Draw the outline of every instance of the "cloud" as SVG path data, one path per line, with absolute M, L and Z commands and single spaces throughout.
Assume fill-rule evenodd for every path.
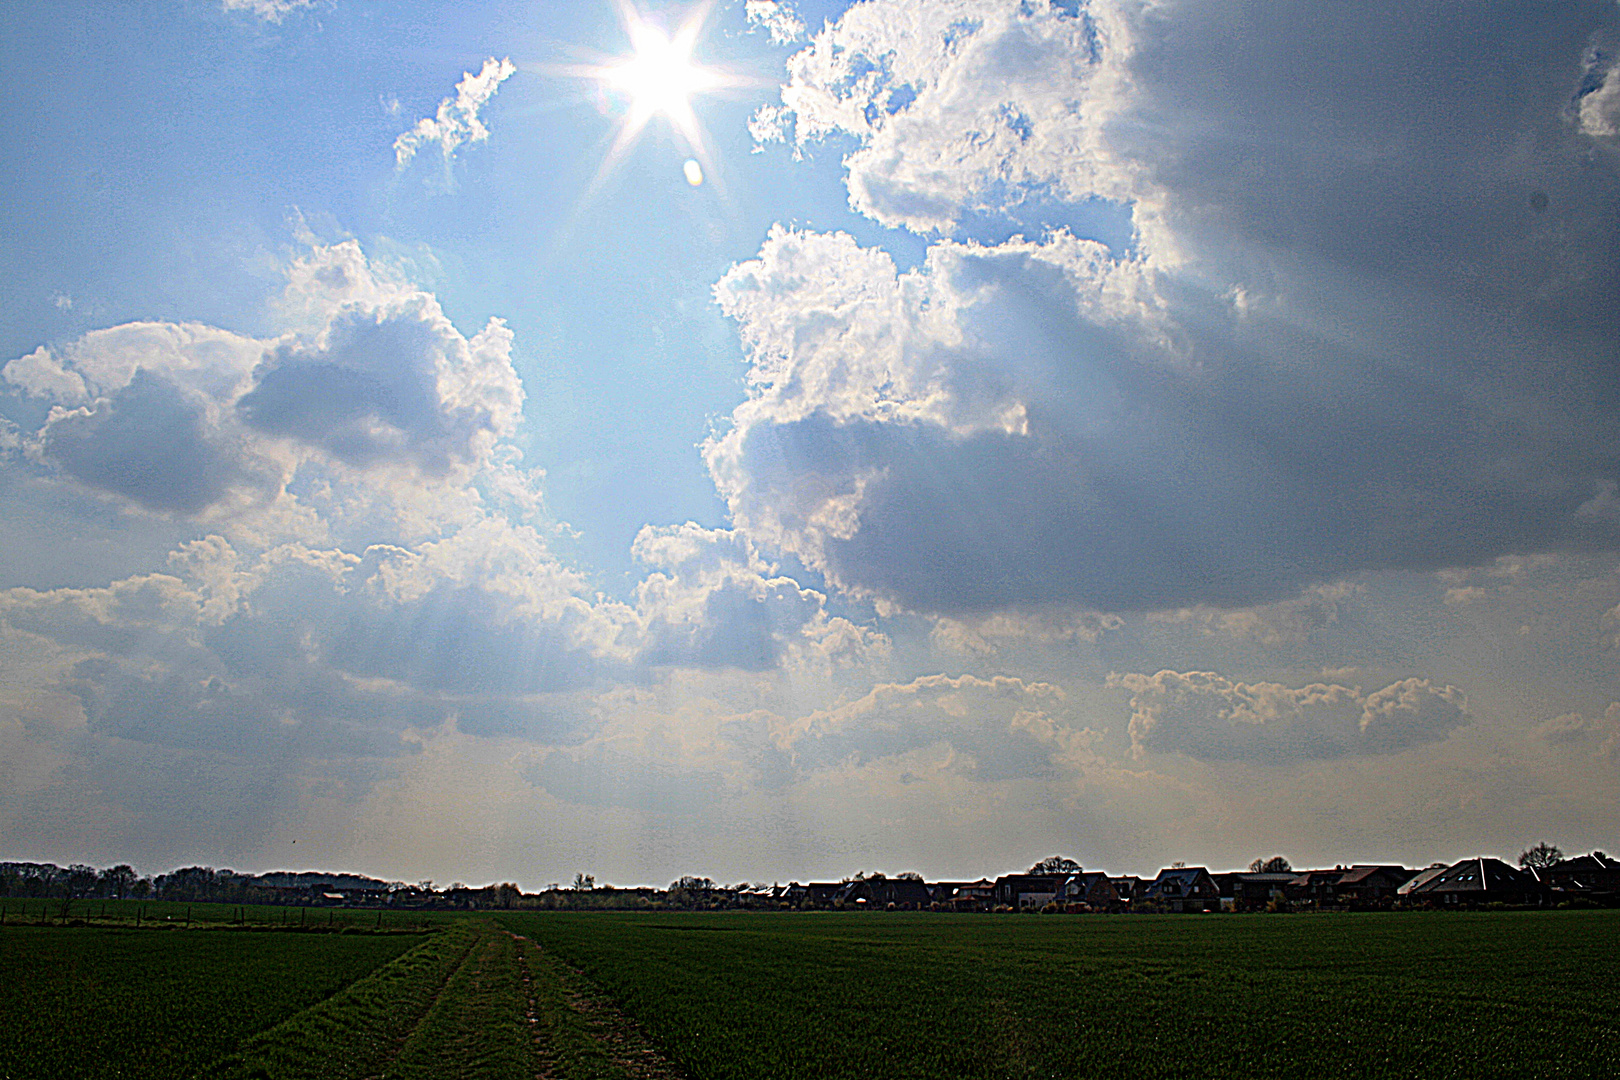
M 1178 672 L 1165 670 L 1153 675 L 1111 673 L 1107 685 L 1130 690 L 1132 752 L 1138 759 L 1150 753 L 1179 753 L 1209 761 L 1238 760 L 1277 764 L 1363 755 L 1390 754 L 1445 739 L 1453 729 L 1470 721 L 1466 698 L 1457 688 L 1410 677 L 1365 695 L 1359 688 L 1317 683 L 1295 689 L 1278 683 L 1239 683 L 1212 672 Z
M 864 665 L 888 656 L 891 647 L 886 635 L 825 611 L 825 596 L 775 572 L 735 530 L 707 530 L 690 522 L 680 526 L 642 528 L 634 542 L 631 553 L 651 571 L 636 587 L 635 604 L 642 628 L 637 662 L 645 665 L 768 670 L 786 664 L 795 668 L 829 669 Z
M 279 23 L 289 14 L 296 10 L 314 7 L 314 0 L 223 0 L 223 11 L 245 11 L 265 21 Z
M 1536 734 L 1551 746 L 1589 748 L 1592 756 L 1601 760 L 1620 761 L 1620 702 L 1610 703 L 1601 717 L 1588 717 L 1580 713 L 1570 713 L 1557 716 L 1537 726 Z
M 752 27 L 761 27 L 767 30 L 774 44 L 785 45 L 799 40 L 805 34 L 805 25 L 798 15 L 791 0 L 746 0 L 745 11 L 748 24 Z
M 1611 299 L 1620 282 L 1612 250 L 1620 179 L 1610 158 L 1596 158 L 1573 108 L 1587 39 L 1615 30 L 1614 5 L 1474 5 L 1460 24 L 1446 5 L 1418 4 L 1397 21 L 1372 22 L 1335 5 L 1225 6 L 1170 0 L 1147 8 L 1108 0 L 1077 6 L 871 0 L 851 8 L 790 61 L 775 130 L 791 112 L 795 139 L 853 138 L 846 164 L 851 205 L 880 222 L 935 237 L 921 266 L 900 273 L 886 254 L 843 235 L 773 229 L 756 258 L 733 267 L 715 289 L 749 356 L 751 396 L 705 449 L 709 468 L 737 526 L 764 551 L 795 554 L 847 593 L 955 618 L 1052 601 L 1103 610 L 1253 608 L 1367 571 L 1477 565 L 1511 554 L 1620 548 L 1620 521 L 1592 509 L 1620 475 L 1620 323 Z M 1090 206 L 1128 207 L 1135 235 L 1125 246 L 1084 239 Z M 1039 234 L 991 243 L 971 238 L 987 214 Z M 1445 79 L 1431 77 L 1438 55 L 1461 57 Z M 1042 226 L 1055 205 L 1065 228 Z M 1512 94 L 1494 80 L 1515 71 Z
M 513 335 L 498 318 L 468 340 L 451 324 L 433 296 L 375 270 L 353 241 L 316 249 L 290 267 L 280 310 L 294 327 L 274 339 L 261 340 L 198 324 L 132 323 L 88 333 L 60 347 L 42 347 L 5 365 L 0 376 L 29 395 L 54 404 L 29 446 L 32 456 L 94 490 L 121 497 L 147 510 L 203 517 L 238 513 L 246 506 L 285 503 L 296 478 L 322 472 L 328 483 L 370 474 L 374 493 L 379 477 L 404 476 L 420 500 L 422 481 L 460 486 L 475 472 L 501 473 L 496 445 L 513 434 L 521 418 L 523 390 L 510 359 Z
M 1011 677 L 937 674 L 919 677 L 909 682 L 880 684 L 852 702 L 772 725 L 770 749 L 764 754 L 766 783 L 852 764 L 857 767 L 933 747 L 947 748 L 952 770 L 979 783 L 1018 779 L 1051 779 L 1099 762 L 1092 748 L 1098 733 L 1072 725 L 1062 714 L 1065 693 L 1054 685 Z
M 467 72 L 457 86 L 456 96 L 442 100 L 434 117 L 423 118 L 410 130 L 399 135 L 394 144 L 397 166 L 402 167 L 408 163 L 420 147 L 437 142 L 447 162 L 462 143 L 484 141 L 490 133 L 478 116 L 479 110 L 493 97 L 501 83 L 517 71 L 511 60 L 488 58 L 477 74 Z

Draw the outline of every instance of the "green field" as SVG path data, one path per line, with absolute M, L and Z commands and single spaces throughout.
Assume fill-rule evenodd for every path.
M 432 934 L 281 930 L 266 908 L 221 922 L 134 927 L 5 925 L 0 939 L 0 1078 L 205 1076 L 222 1080 L 498 1078 L 560 1080 L 891 1077 L 1290 1076 L 1493 1077 L 1620 1076 L 1620 911 L 1282 916 L 989 916 L 886 913 L 530 914 L 444 918 Z
M 335 993 L 423 940 L 417 935 L 256 933 L 222 930 L 108 929 L 8 926 L 0 934 L 0 1076 L 13 1080 L 77 1077 L 182 1077 L 235 1048 L 243 1038 L 293 1015 Z
M 454 912 L 364 908 L 246 905 L 144 900 L 81 900 L 0 898 L 0 926 L 34 925 L 57 926 L 76 922 L 96 926 L 195 926 L 213 924 L 259 927 L 296 927 L 310 929 L 421 930 L 441 927 L 458 916 Z
M 695 1078 L 721 1078 L 1209 1076 L 1620 1076 L 1620 912 L 1597 912 L 1262 916 L 1102 917 L 863 914 L 555 915 L 502 918 L 601 987 Z

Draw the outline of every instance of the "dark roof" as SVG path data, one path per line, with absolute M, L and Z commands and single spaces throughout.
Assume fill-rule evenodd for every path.
M 1506 892 L 1519 893 L 1539 887 L 1533 876 L 1513 868 L 1494 858 L 1481 857 L 1464 860 L 1444 869 L 1427 881 L 1410 890 L 1412 895 L 1464 892 L 1486 894 L 1493 892 Z
M 1395 865 L 1354 866 L 1340 878 L 1339 884 L 1348 886 L 1360 884 L 1377 875 L 1382 874 L 1393 879 L 1404 880 L 1410 876 L 1410 872 L 1403 867 Z
M 1556 872 L 1588 872 L 1596 870 L 1613 871 L 1620 871 L 1620 861 L 1609 857 L 1600 852 L 1594 853 L 1560 861 L 1547 869 Z

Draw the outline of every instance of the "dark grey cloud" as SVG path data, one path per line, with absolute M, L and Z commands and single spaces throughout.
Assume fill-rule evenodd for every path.
M 924 267 L 907 274 L 846 238 L 779 231 L 717 287 L 751 354 L 756 393 L 708 449 L 709 465 L 743 532 L 763 547 L 799 555 L 841 587 L 923 610 L 962 613 L 1056 600 L 1116 610 L 1257 603 L 1361 571 L 1475 565 L 1514 552 L 1616 550 L 1620 520 L 1602 500 L 1620 471 L 1620 172 L 1579 105 L 1594 42 L 1615 38 L 1620 12 L 1612 3 L 1414 4 L 1389 13 L 1335 4 L 1086 4 L 1096 34 L 1031 5 L 990 5 L 969 29 L 908 0 L 856 7 L 792 68 L 800 134 L 843 129 L 863 147 L 848 159 L 852 199 L 878 219 L 928 232 L 971 217 L 993 199 L 1108 197 L 1134 206 L 1139 248 L 1131 257 L 1059 232 L 1037 242 L 936 242 Z M 852 106 L 887 95 L 886 79 L 920 88 L 902 109 L 872 115 Z M 1047 56 L 1044 68 L 1004 79 L 1012 55 Z M 932 22 L 963 40 L 943 51 L 926 38 Z M 900 197 L 936 206 L 917 218 Z M 1073 112 L 1035 106 L 1072 99 Z

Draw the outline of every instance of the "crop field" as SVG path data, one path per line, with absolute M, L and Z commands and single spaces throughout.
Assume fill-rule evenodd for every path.
M 1576 1077 L 1620 1074 L 1620 912 L 1114 917 L 752 913 L 681 914 L 521 913 L 440 919 L 433 934 L 282 929 L 263 909 L 211 924 L 134 926 L 6 923 L 0 939 L 0 1078 L 204 1076 L 221 1080 L 426 1080 L 441 1077 L 498 1080 L 726 1080 L 730 1078 L 1211 1076 Z
M 295 927 L 312 929 L 421 930 L 442 927 L 457 916 L 452 912 L 363 908 L 245 905 L 144 900 L 81 900 L 0 898 L 0 926 L 86 924 L 96 926 L 185 926 L 229 924 L 257 927 Z
M 334 993 L 423 941 L 419 935 L 257 933 L 222 930 L 118 929 L 7 924 L 0 934 L 0 1072 L 6 1080 L 43 1080 L 66 1077 L 184 1077 L 233 1049 L 243 1037 L 277 1023 Z
M 1620 1074 L 1620 911 L 1277 916 L 1058 917 L 903 914 L 513 915 L 500 919 L 594 983 L 694 1078 L 1218 1076 L 1585 1077 Z
M 528 941 L 486 919 L 442 918 L 432 935 L 358 930 L 330 933 L 279 927 L 262 910 L 237 914 L 237 921 L 112 928 L 87 923 L 7 924 L 0 935 L 0 1080 L 53 1080 L 72 1077 L 204 1077 L 221 1080 L 434 1080 L 443 1076 L 471 1080 L 620 1080 L 674 1076 L 660 1054 L 609 1006 L 585 999 L 574 976 Z

